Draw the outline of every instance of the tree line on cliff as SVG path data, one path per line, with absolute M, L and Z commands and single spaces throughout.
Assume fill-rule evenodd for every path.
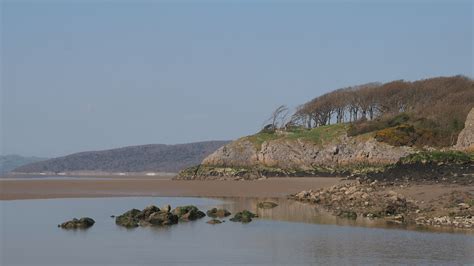
M 370 83 L 338 89 L 315 98 L 299 106 L 293 114 L 289 115 L 288 108 L 281 106 L 274 111 L 265 130 L 273 130 L 277 128 L 305 128 L 309 129 L 332 124 L 347 123 L 351 124 L 349 135 L 356 135 L 374 131 L 377 131 L 379 138 L 395 145 L 417 145 L 446 146 L 453 145 L 457 136 L 462 129 L 467 115 L 474 106 L 474 81 L 466 76 L 454 76 L 452 77 L 438 77 L 411 82 L 402 80 L 398 80 L 385 83 Z

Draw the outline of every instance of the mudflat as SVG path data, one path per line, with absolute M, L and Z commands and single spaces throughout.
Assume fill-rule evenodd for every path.
M 0 180 L 0 200 L 29 199 L 64 198 L 97 197 L 136 196 L 183 196 L 206 197 L 283 197 L 304 190 L 315 190 L 344 182 L 342 178 L 328 177 L 294 178 L 269 178 L 265 180 L 253 181 L 183 181 L 160 178 L 138 178 L 98 178 L 90 179 L 86 178 L 64 179 L 30 179 Z

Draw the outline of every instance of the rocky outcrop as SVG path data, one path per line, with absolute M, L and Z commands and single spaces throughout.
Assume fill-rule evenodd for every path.
M 465 122 L 465 126 L 458 136 L 458 139 L 455 148 L 462 150 L 465 150 L 474 151 L 474 107 L 469 113 L 467 117 Z
M 79 219 L 75 218 L 71 220 L 65 222 L 57 226 L 65 229 L 86 229 L 93 226 L 95 222 L 92 218 L 86 217 L 84 217 Z
M 408 155 L 413 150 L 408 147 L 393 147 L 387 144 L 379 142 L 372 138 L 362 141 L 357 138 L 351 138 L 344 135 L 330 143 L 323 145 L 316 144 L 306 141 L 296 140 L 272 140 L 263 142 L 259 151 L 249 140 L 238 140 L 221 148 L 203 160 L 202 165 L 217 166 L 246 167 L 261 166 L 294 169 L 308 170 L 323 166 L 332 167 L 359 164 L 382 164 L 395 163 L 401 157 Z
M 222 147 L 204 159 L 200 167 L 190 168 L 180 173 L 178 178 L 185 179 L 208 179 L 214 177 L 232 177 L 243 176 L 247 179 L 255 179 L 264 176 L 287 176 L 310 175 L 341 173 L 346 173 L 356 167 L 378 167 L 395 163 L 401 158 L 415 152 L 413 148 L 404 146 L 396 147 L 377 141 L 371 136 L 363 135 L 349 138 L 345 132 L 323 142 L 318 139 L 310 140 L 291 136 L 291 132 L 282 137 L 277 133 L 267 140 L 259 142 L 254 140 L 260 136 L 258 135 L 242 138 Z
M 204 159 L 202 163 L 204 165 L 216 165 L 225 167 L 230 166 L 230 167 L 243 166 L 247 167 L 252 166 L 258 165 L 258 153 L 257 149 L 254 144 L 247 140 L 243 139 L 229 143 L 228 145 L 225 145 Z

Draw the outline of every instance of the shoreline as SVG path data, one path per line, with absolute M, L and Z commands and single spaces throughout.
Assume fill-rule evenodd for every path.
M 342 178 L 328 177 L 316 177 L 286 178 L 278 177 L 255 181 L 234 181 L 200 180 L 190 181 L 166 179 L 162 177 L 141 179 L 107 178 L 82 179 L 65 177 L 65 179 L 30 178 L 10 180 L 0 180 L 0 201 L 81 198 L 142 197 L 199 197 L 241 200 L 251 199 L 268 200 L 287 200 L 302 201 L 312 205 L 322 213 L 327 213 L 340 222 L 350 224 L 352 219 L 338 218 L 340 207 L 344 210 L 350 205 L 357 204 L 358 200 L 342 200 L 339 205 L 332 200 L 330 205 L 314 204 L 313 199 L 298 198 L 294 195 L 316 191 L 332 191 L 336 187 L 350 187 L 354 185 L 354 181 Z M 411 184 L 407 186 L 393 185 L 385 185 L 381 182 L 377 194 L 389 192 L 400 193 L 407 197 L 408 201 L 415 203 L 423 210 L 432 208 L 433 213 L 429 216 L 442 215 L 447 215 L 447 210 L 442 206 L 447 204 L 446 196 L 455 193 L 474 193 L 474 186 L 465 186 L 458 184 Z M 472 233 L 472 228 L 460 228 L 431 225 L 420 227 L 412 221 L 400 221 L 381 217 L 374 219 L 362 219 L 366 222 L 380 224 L 388 223 L 381 227 L 396 223 L 395 228 L 414 229 L 419 229 L 431 231 L 444 231 L 449 232 L 456 230 Z M 382 203 L 385 197 L 381 199 L 376 199 L 376 194 L 369 196 Z M 403 215 L 414 215 L 413 210 Z M 362 216 L 359 209 L 357 213 Z
M 59 198 L 82 198 L 105 197 L 138 197 L 142 196 L 183 197 L 244 197 L 281 198 L 286 197 L 290 194 L 309 189 L 315 190 L 346 182 L 343 178 L 326 177 L 278 178 L 270 178 L 258 181 L 193 181 L 173 180 L 159 177 L 134 179 L 120 177 L 116 178 L 103 178 L 85 179 L 78 178 L 64 179 L 30 178 L 10 180 L 0 180 L 0 200 L 46 199 Z

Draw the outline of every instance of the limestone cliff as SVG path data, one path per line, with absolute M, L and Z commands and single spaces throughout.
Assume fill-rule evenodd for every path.
M 458 139 L 455 147 L 458 149 L 463 150 L 470 150 L 474 151 L 474 107 L 469 113 L 466 120 L 464 129 L 461 132 L 458 137 Z
M 298 131 L 286 131 L 271 133 L 261 133 L 236 140 L 222 147 L 204 159 L 200 166 L 181 173 L 182 178 L 200 179 L 204 176 L 249 176 L 254 175 L 258 178 L 263 170 L 265 175 L 301 175 L 322 173 L 346 172 L 347 169 L 357 166 L 380 166 L 395 163 L 402 157 L 414 152 L 414 149 L 406 146 L 396 147 L 375 140 L 372 134 L 366 134 L 353 137 L 347 137 L 347 125 L 333 125 L 307 130 L 303 129 Z M 259 169 L 257 173 L 248 169 Z
M 372 138 L 365 140 L 358 138 L 351 138 L 343 135 L 331 142 L 320 145 L 311 142 L 298 139 L 293 140 L 289 139 L 278 139 L 263 142 L 260 149 L 248 140 L 244 138 L 231 143 L 222 147 L 204 159 L 201 165 L 213 166 L 236 167 L 250 167 L 259 166 L 283 168 L 309 170 L 319 167 L 331 167 L 344 166 L 358 164 L 372 164 L 377 165 L 395 163 L 400 158 L 409 154 L 413 150 L 408 147 L 394 147 L 384 143 L 379 142 Z

